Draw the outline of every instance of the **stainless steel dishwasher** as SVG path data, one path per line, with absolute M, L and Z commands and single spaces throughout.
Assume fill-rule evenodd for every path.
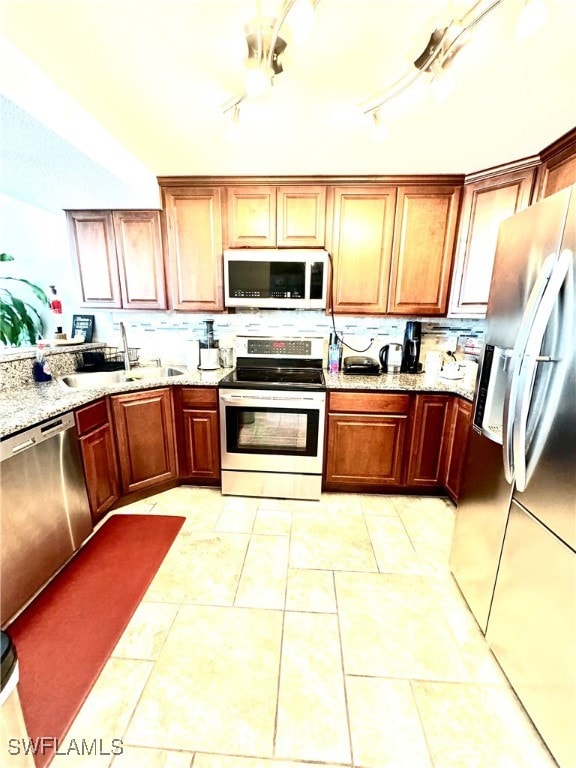
M 1 477 L 0 488 L 1 578 L 1 625 L 5 625 L 72 555 L 93 530 L 73 413 L 66 413 L 0 441 Z

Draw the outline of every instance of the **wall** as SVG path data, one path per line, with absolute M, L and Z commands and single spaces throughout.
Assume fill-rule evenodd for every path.
M 4 262 L 0 264 L 0 276 L 24 278 L 38 284 L 49 295 L 49 285 L 54 284 L 64 308 L 64 322 L 68 322 L 77 301 L 77 290 L 72 269 L 72 263 L 67 234 L 65 216 L 63 212 L 55 213 L 4 195 L 0 195 L 0 250 L 12 255 L 16 259 L 12 262 Z M 45 325 L 45 335 L 50 337 L 53 333 L 55 324 L 49 310 L 40 306 L 29 289 L 12 282 L 9 287 L 14 294 L 28 301 L 39 310 Z

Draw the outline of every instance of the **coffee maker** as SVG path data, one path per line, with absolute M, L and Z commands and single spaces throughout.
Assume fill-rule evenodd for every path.
M 422 366 L 419 361 L 421 344 L 421 322 L 417 321 L 407 321 L 406 326 L 403 344 L 403 353 L 402 358 L 401 371 L 407 373 L 420 373 Z

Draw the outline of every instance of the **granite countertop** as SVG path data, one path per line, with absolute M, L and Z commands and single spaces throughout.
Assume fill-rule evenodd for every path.
M 217 386 L 219 382 L 231 369 L 219 369 L 211 371 L 187 370 L 180 376 L 141 381 L 132 381 L 98 388 L 82 389 L 66 388 L 57 381 L 0 389 L 0 439 L 71 410 L 78 408 L 106 395 L 169 386 Z M 375 376 L 347 375 L 342 373 L 332 374 L 325 372 L 327 390 L 422 391 L 455 394 L 472 401 L 474 393 L 474 383 L 467 379 L 450 380 L 418 374 L 383 375 Z
M 190 386 L 217 386 L 221 378 L 231 371 L 228 369 L 217 369 L 212 371 L 186 370 L 184 375 L 148 380 L 134 381 L 87 389 L 67 388 L 56 381 L 32 384 L 0 390 L 0 439 L 66 412 L 83 406 L 103 396 L 125 392 L 152 389 L 160 387 L 181 385 Z
M 452 394 L 458 395 L 472 401 L 474 397 L 475 387 L 475 381 L 469 378 L 453 379 L 445 379 L 437 375 L 417 374 L 405 374 L 355 375 L 340 373 L 331 373 L 325 372 L 326 385 L 328 390 L 364 390 L 387 391 L 428 392 Z

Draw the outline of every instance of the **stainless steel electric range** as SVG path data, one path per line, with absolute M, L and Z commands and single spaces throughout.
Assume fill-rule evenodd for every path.
M 286 338 L 243 336 L 236 339 L 236 369 L 221 380 L 219 386 L 222 494 L 234 495 L 319 500 L 321 493 L 326 392 L 322 364 L 324 343 L 321 337 L 302 337 Z

